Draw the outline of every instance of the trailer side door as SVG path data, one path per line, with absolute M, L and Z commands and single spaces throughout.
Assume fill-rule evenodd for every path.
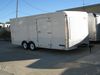
M 42 19 L 37 19 L 37 25 L 38 31 L 37 29 L 38 39 L 38 46 L 40 47 L 47 48 L 51 48 L 51 33 L 52 35 L 51 30 L 51 23 L 49 18 L 40 18 Z

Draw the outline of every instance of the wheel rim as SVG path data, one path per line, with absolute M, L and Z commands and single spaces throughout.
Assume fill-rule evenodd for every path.
M 34 50 L 35 46 L 34 48 L 34 44 L 30 44 L 30 49 L 33 50 Z
M 27 47 L 27 44 L 25 43 L 24 42 L 23 46 L 26 50 Z

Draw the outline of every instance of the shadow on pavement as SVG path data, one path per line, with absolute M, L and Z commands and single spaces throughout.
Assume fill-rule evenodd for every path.
M 39 52 L 41 52 L 42 54 L 42 52 L 46 54 L 42 56 L 41 55 L 40 60 L 37 61 L 27 66 L 28 68 L 32 68 L 45 69 L 57 69 L 66 68 L 67 67 L 69 63 L 73 62 L 89 54 L 89 52 L 85 51 L 87 50 L 82 51 L 80 49 L 69 51 L 61 51 L 53 50 L 55 51 L 45 50 L 39 50 Z
M 78 68 L 72 68 L 65 71 L 60 75 L 100 75 L 100 65 L 88 64 L 80 64 L 80 67 Z

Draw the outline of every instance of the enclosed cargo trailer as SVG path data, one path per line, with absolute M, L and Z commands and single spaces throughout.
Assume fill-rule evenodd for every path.
M 100 14 L 96 14 L 96 23 L 97 35 L 96 34 L 97 38 L 97 42 L 98 40 L 100 43 Z
M 88 16 L 89 21 L 88 19 L 89 23 L 88 21 L 89 28 L 89 41 L 96 41 L 96 17 L 93 13 L 89 13 Z
M 96 42 L 100 41 L 100 15 L 98 14 L 90 13 L 88 14 L 89 16 L 89 25 L 88 23 L 89 27 L 89 40 L 93 42 L 94 42 L 98 41 Z
M 76 48 L 81 44 L 88 44 L 88 14 L 86 12 L 72 11 L 65 11 L 61 12 L 57 12 L 44 14 L 33 16 L 22 17 L 20 18 L 15 19 L 11 19 L 11 36 L 12 44 L 21 45 L 26 49 L 31 48 L 29 49 L 33 50 L 37 47 L 48 48 L 53 49 L 66 50 L 70 50 Z

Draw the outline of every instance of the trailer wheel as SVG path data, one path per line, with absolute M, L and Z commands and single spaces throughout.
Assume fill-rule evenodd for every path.
M 28 43 L 25 41 L 22 42 L 22 46 L 26 51 L 28 48 Z
M 35 44 L 31 41 L 30 40 L 29 45 L 30 50 L 34 51 L 36 48 Z

